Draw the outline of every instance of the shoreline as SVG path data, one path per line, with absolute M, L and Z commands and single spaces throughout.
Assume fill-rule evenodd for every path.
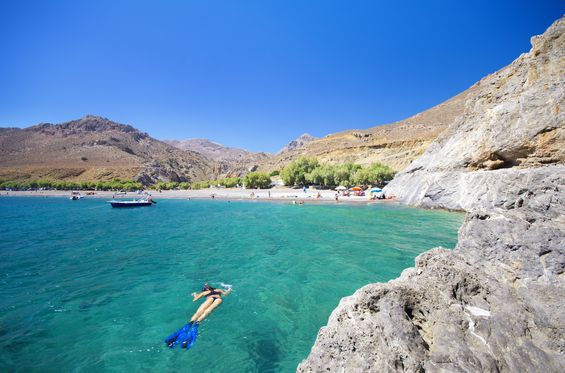
M 191 190 L 166 190 L 162 191 L 146 190 L 157 202 L 160 199 L 186 199 L 209 200 L 219 200 L 224 201 L 229 200 L 248 201 L 271 202 L 284 202 L 302 204 L 308 203 L 321 204 L 363 204 L 386 203 L 398 203 L 397 199 L 372 200 L 367 196 L 339 196 L 339 201 L 335 201 L 335 191 L 331 190 L 321 190 L 309 189 L 305 192 L 301 189 L 284 188 L 268 189 L 238 189 L 216 188 L 207 188 L 209 189 Z M 29 197 L 42 198 L 54 197 L 59 198 L 64 197 L 69 198 L 72 191 L 45 190 L 40 191 L 0 191 L 0 197 Z M 85 198 L 108 199 L 128 199 L 140 197 L 136 192 L 129 192 L 117 195 L 116 192 L 108 191 L 89 191 L 75 190 L 81 193 Z M 95 195 L 85 195 L 93 192 Z M 320 192 L 320 198 L 316 197 Z

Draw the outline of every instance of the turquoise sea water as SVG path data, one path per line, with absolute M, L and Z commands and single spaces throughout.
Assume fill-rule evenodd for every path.
M 415 209 L 385 204 L 355 206 L 335 205 L 293 205 L 280 203 L 179 200 L 158 200 L 158 204 L 149 208 L 113 209 L 101 199 L 70 200 L 61 198 L 0 198 L 0 371 L 83 372 L 107 371 L 274 372 L 292 372 L 308 354 L 318 331 L 341 299 L 367 283 L 390 280 L 412 264 L 416 255 L 434 246 L 454 247 L 458 228 L 462 222 L 463 214 Z M 169 349 L 163 343 L 164 338 L 186 323 L 199 304 L 192 302 L 190 294 L 199 290 L 205 280 L 216 286 L 221 282 L 232 284 L 234 290 L 201 326 L 197 342 L 191 350 Z

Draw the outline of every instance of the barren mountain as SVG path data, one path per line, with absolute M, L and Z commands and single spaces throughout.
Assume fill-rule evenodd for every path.
M 307 144 L 317 139 L 317 138 L 306 133 L 302 134 L 302 135 L 295 139 L 290 142 L 280 150 L 277 154 L 280 154 L 295 150 L 296 150 L 303 147 Z
M 477 95 L 481 91 L 482 87 L 476 84 L 453 98 L 428 110 L 401 121 L 386 125 L 378 126 L 363 130 L 350 130 L 329 135 L 323 138 L 313 140 L 300 147 L 279 153 L 274 157 L 260 165 L 260 169 L 268 171 L 279 169 L 301 156 L 313 156 L 324 162 L 335 163 L 353 162 L 364 165 L 379 162 L 388 165 L 396 170 L 402 170 L 425 151 L 429 144 L 433 141 L 459 116 L 463 113 L 464 104 L 469 97 Z
M 256 153 L 248 151 L 244 149 L 224 146 L 206 139 L 189 139 L 185 140 L 165 140 L 163 141 L 177 148 L 184 150 L 188 150 L 199 153 L 217 162 L 217 169 L 220 176 L 242 176 L 250 170 L 255 169 L 257 165 L 269 159 L 272 155 L 262 152 Z
M 214 162 L 195 152 L 180 150 L 153 138 L 128 125 L 116 123 L 104 118 L 89 115 L 81 119 L 59 124 L 41 124 L 24 129 L 14 128 L 7 128 L 0 130 L 0 179 L 11 180 L 40 179 L 71 180 L 110 180 L 116 178 L 137 180 L 147 184 L 158 180 L 173 181 L 187 181 L 207 179 L 214 173 Z

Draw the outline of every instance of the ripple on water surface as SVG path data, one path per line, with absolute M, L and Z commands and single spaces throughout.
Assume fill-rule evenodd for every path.
M 0 217 L 2 236 L 0 245 L 0 371 L 97 371 L 102 370 L 203 371 L 290 372 L 307 355 L 318 331 L 340 299 L 367 283 L 390 280 L 412 264 L 416 255 L 435 246 L 454 247 L 458 230 L 463 218 L 461 214 L 377 204 L 359 206 L 313 205 L 300 206 L 278 203 L 165 200 L 150 208 L 112 209 L 103 200 L 89 199 L 75 201 L 59 198 L 0 198 Z M 163 339 L 184 324 L 197 307 L 189 295 L 199 289 L 204 281 L 233 283 L 234 291 L 200 328 L 198 342 L 190 351 L 164 347 Z

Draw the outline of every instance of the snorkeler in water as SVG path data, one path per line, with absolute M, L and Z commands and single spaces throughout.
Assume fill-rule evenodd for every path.
M 200 322 L 204 320 L 210 313 L 222 303 L 222 295 L 225 296 L 231 292 L 231 287 L 226 290 L 218 289 L 214 288 L 207 283 L 205 283 L 199 294 L 192 293 L 193 297 L 193 302 L 203 297 L 206 297 L 206 299 L 202 305 L 198 309 L 189 322 Z
M 206 297 L 206 301 L 201 305 L 191 319 L 189 323 L 168 337 L 165 342 L 171 349 L 180 343 L 181 347 L 188 349 L 195 343 L 198 333 L 198 329 L 199 323 L 205 319 L 210 313 L 222 303 L 222 295 L 225 296 L 231 292 L 231 286 L 227 286 L 227 290 L 223 290 L 214 288 L 207 283 L 205 283 L 199 294 L 193 293 L 193 302 L 203 297 Z

